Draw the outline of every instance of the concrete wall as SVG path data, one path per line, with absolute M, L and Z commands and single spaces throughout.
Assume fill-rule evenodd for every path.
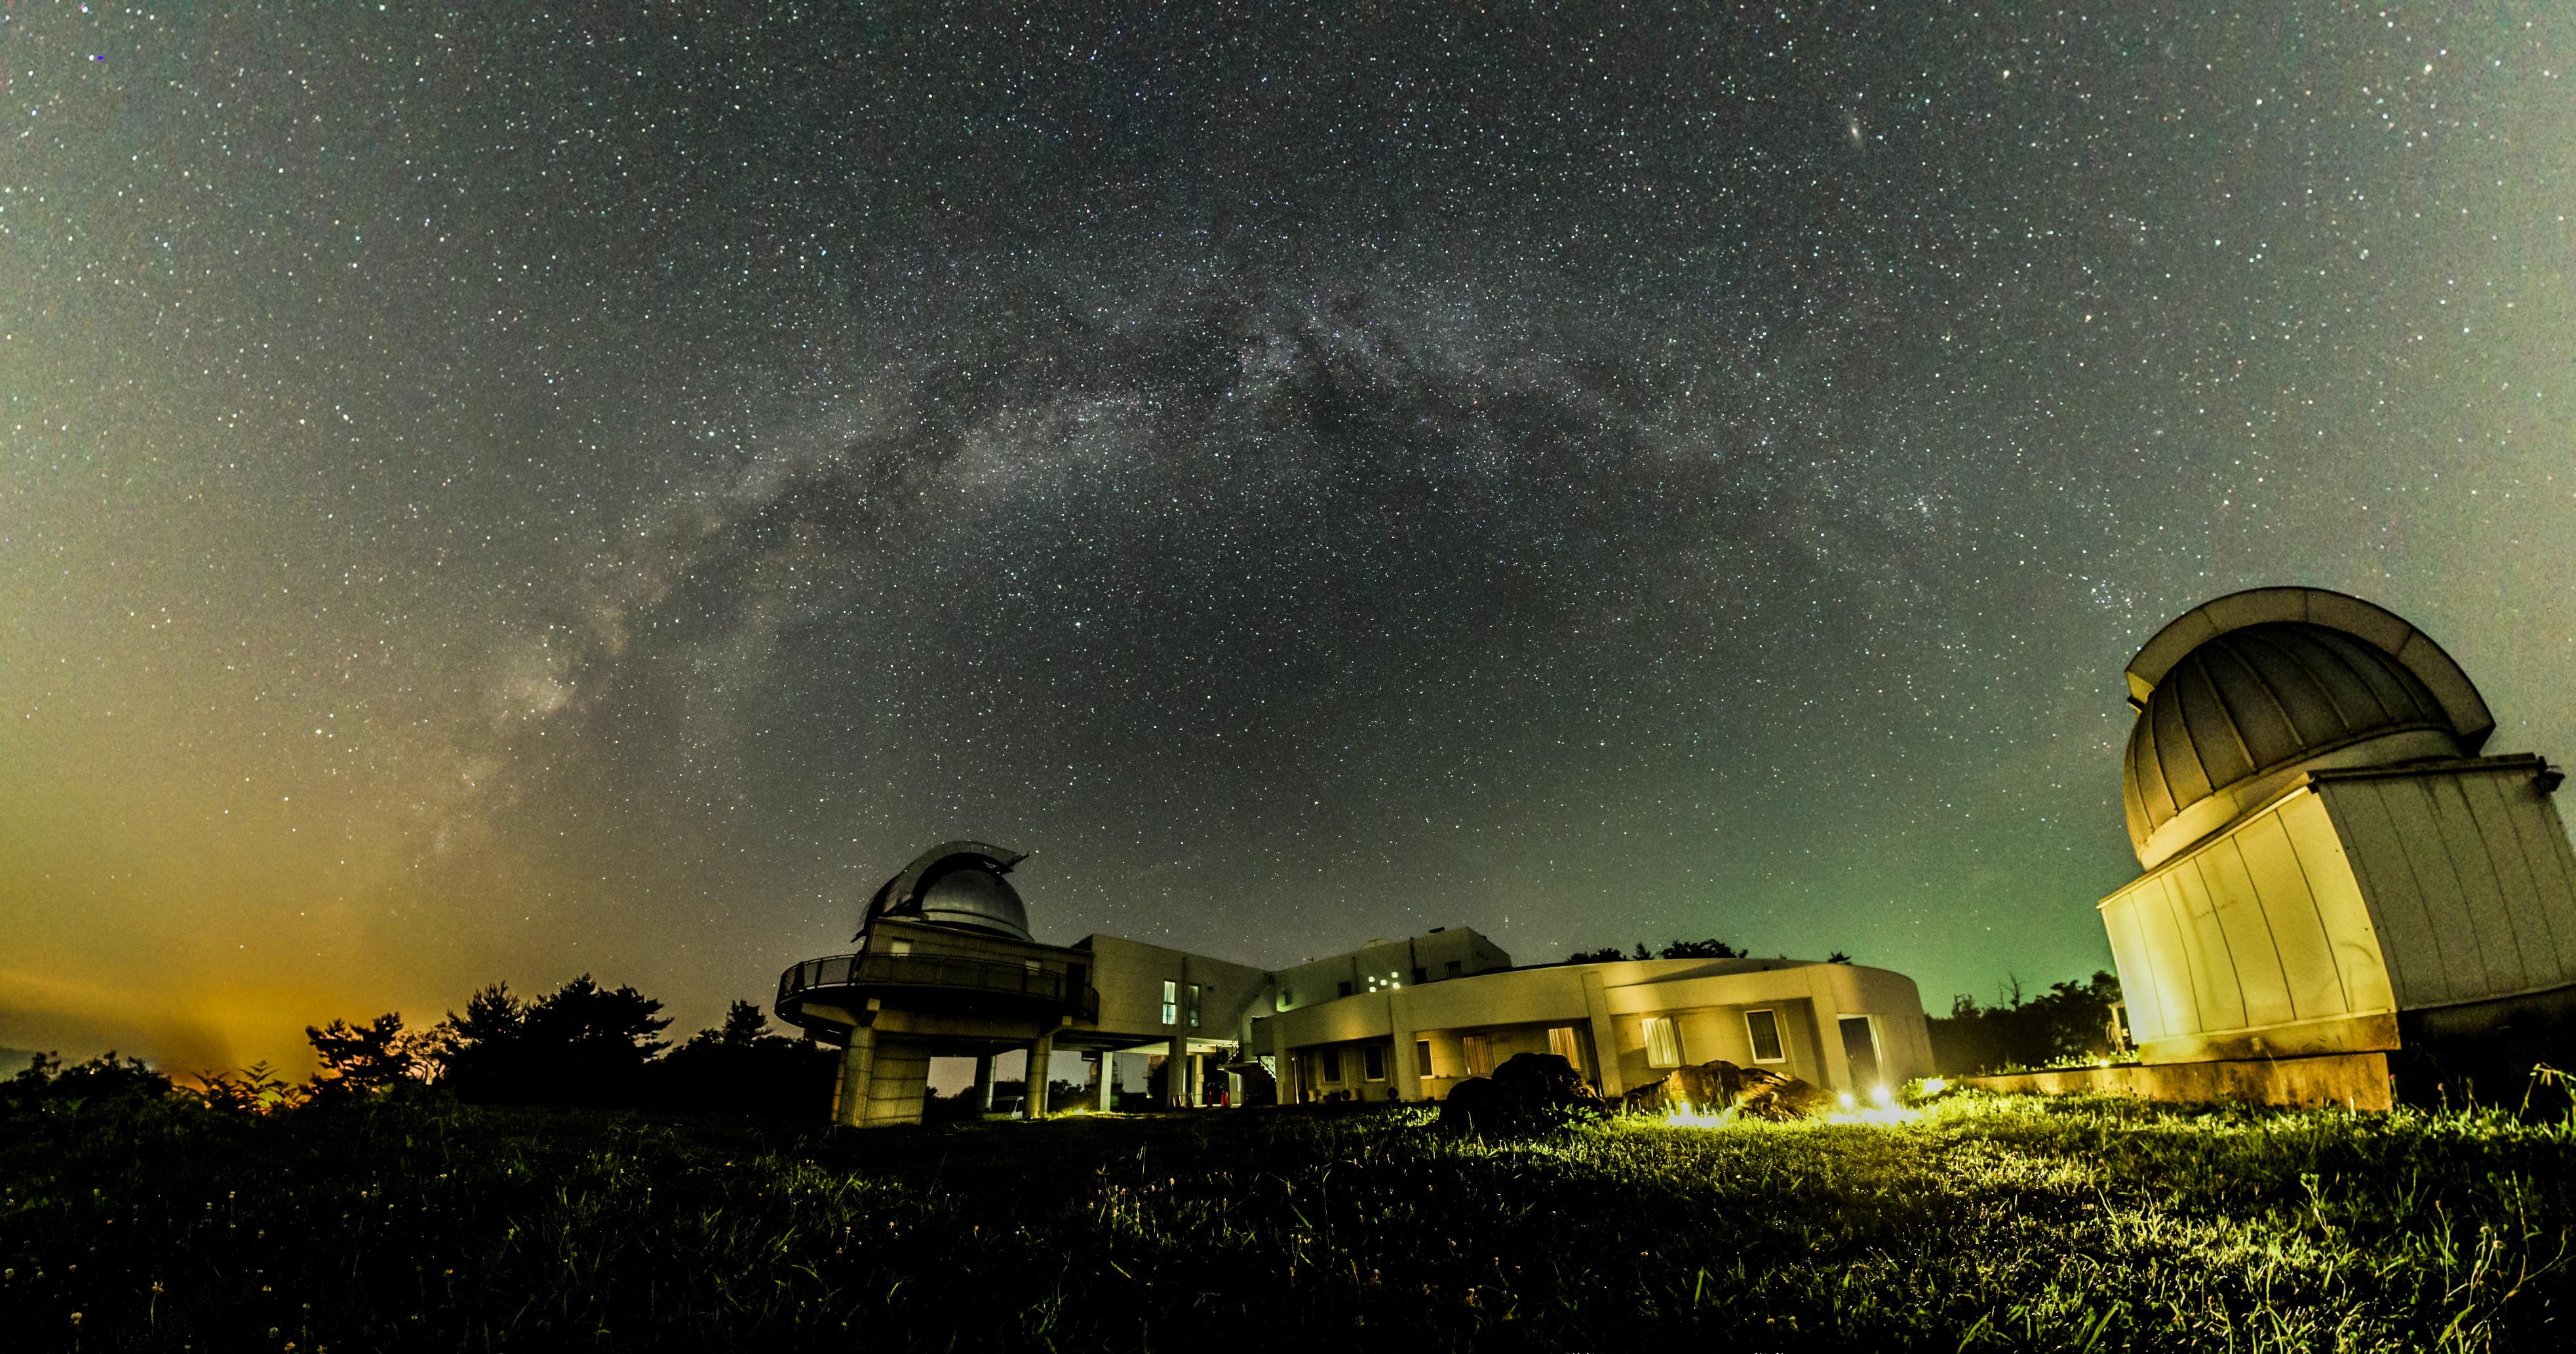
M 930 1057 L 927 1045 L 904 1040 L 880 1039 L 876 1042 L 867 1098 L 859 1120 L 861 1126 L 919 1123 L 922 1119 Z
M 2394 1104 L 2388 1055 L 2380 1051 L 2270 1060 L 2220 1060 L 2157 1065 L 2119 1065 L 2106 1068 L 2080 1068 L 1962 1078 L 1964 1084 L 2007 1093 L 2107 1095 L 2180 1103 L 2234 1103 L 2294 1107 L 2338 1106 L 2358 1110 L 2389 1110 Z
M 2302 787 L 2211 842 L 2157 868 L 2098 905 L 2119 970 L 2131 1031 L 2149 1062 L 2272 1052 L 2336 1052 L 2378 1047 L 2395 1003 L 2380 936 L 2324 800 Z
M 2389 769 L 2327 770 L 2205 845 L 2159 867 L 2099 905 L 2125 993 L 2130 1026 L 2147 1062 L 2372 1051 L 2397 1048 L 2397 1013 L 2550 991 L 2576 983 L 2576 859 L 2554 806 L 2535 783 L 2538 759 L 2518 756 Z
M 1267 1000 L 1271 979 L 1267 971 L 1170 948 L 1111 936 L 1093 935 L 1081 942 L 1093 960 L 1093 984 L 1101 995 L 1097 1029 L 1148 1036 L 1180 1034 L 1197 1039 L 1240 1040 L 1249 1017 Z M 1178 985 L 1178 1009 L 1171 1024 L 1161 1020 L 1162 984 L 1168 980 Z M 1194 983 L 1201 986 L 1201 1021 L 1195 1028 L 1188 1024 L 1188 986 Z
M 2535 782 L 2537 759 L 2500 759 L 2425 769 L 2319 775 L 2315 790 L 2336 827 L 2379 933 L 2398 1006 L 2409 1010 L 2545 991 L 2576 982 L 2576 860 L 2555 806 Z

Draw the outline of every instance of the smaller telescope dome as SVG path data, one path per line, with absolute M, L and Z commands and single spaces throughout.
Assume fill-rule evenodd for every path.
M 894 916 L 1008 936 L 1025 942 L 1032 939 L 1023 902 L 1004 876 L 1027 854 L 980 842 L 960 840 L 941 844 L 915 858 L 904 870 L 881 886 L 870 900 L 862 924 L 862 935 L 878 916 Z
M 928 878 L 913 909 L 923 921 L 1002 933 L 1023 940 L 1030 940 L 1025 906 L 1013 887 L 981 857 L 953 857 L 949 867 Z
M 2412 626 L 2367 602 L 2315 589 L 2275 588 L 2230 595 L 2195 609 L 2161 631 L 2129 666 L 2132 705 L 2139 711 L 2127 746 L 2123 797 L 2130 834 L 2142 865 L 2153 869 L 2266 803 L 2309 771 L 2455 758 L 2473 753 L 2494 726 L 2486 705 L 2455 662 Z

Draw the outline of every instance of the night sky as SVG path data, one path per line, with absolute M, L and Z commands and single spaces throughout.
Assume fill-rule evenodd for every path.
M 931 842 L 972 835 L 1039 853 L 1016 876 L 1042 939 L 1106 931 L 1273 965 L 1446 923 L 1478 926 L 1526 962 L 1603 944 L 1717 935 L 1765 954 L 1847 952 L 1915 976 L 1929 1006 L 2109 966 L 2094 901 L 2136 874 L 2118 803 L 2124 661 L 2173 614 L 2237 587 L 2294 582 L 2358 592 L 2419 623 L 2462 660 L 2501 718 L 2493 749 L 2576 755 L 2576 8 L 2247 4 L 2242 19 L 2145 6 L 1367 7 L 1365 17 L 1224 6 L 1073 18 L 1070 8 L 664 5 L 482 14 L 408 4 L 131 9 L 34 2 L 0 16 L 0 1045 L 142 1051 L 178 1068 L 300 1061 L 302 1025 L 394 1008 L 423 1025 L 492 979 L 539 992 L 584 970 L 664 998 L 689 1030 L 799 958 L 844 950 L 867 892 Z

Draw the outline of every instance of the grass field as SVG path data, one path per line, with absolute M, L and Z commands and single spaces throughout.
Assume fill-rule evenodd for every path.
M 1246 1111 L 859 1133 L 460 1106 L 424 1098 L 255 1118 L 180 1106 L 56 1105 L 0 1118 L 0 1341 L 11 1349 L 1234 1349 L 1282 1346 L 1528 1349 L 1690 1348 L 2533 1349 L 2567 1345 L 2576 1317 L 2576 1132 L 2485 1115 L 2187 1114 L 2099 1102 L 1955 1098 L 1905 1125 L 1594 1125 L 1509 1141 L 1445 1135 L 1414 1109 L 1328 1117 Z

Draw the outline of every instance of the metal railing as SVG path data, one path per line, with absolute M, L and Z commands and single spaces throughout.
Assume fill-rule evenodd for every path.
M 805 992 L 820 988 L 920 988 L 1019 996 L 1046 1003 L 1080 1005 L 1086 1017 L 1097 1011 L 1097 993 L 1087 985 L 1069 995 L 1066 972 L 1018 963 L 946 955 L 856 953 L 805 961 L 782 972 L 777 1003 L 782 1008 Z

